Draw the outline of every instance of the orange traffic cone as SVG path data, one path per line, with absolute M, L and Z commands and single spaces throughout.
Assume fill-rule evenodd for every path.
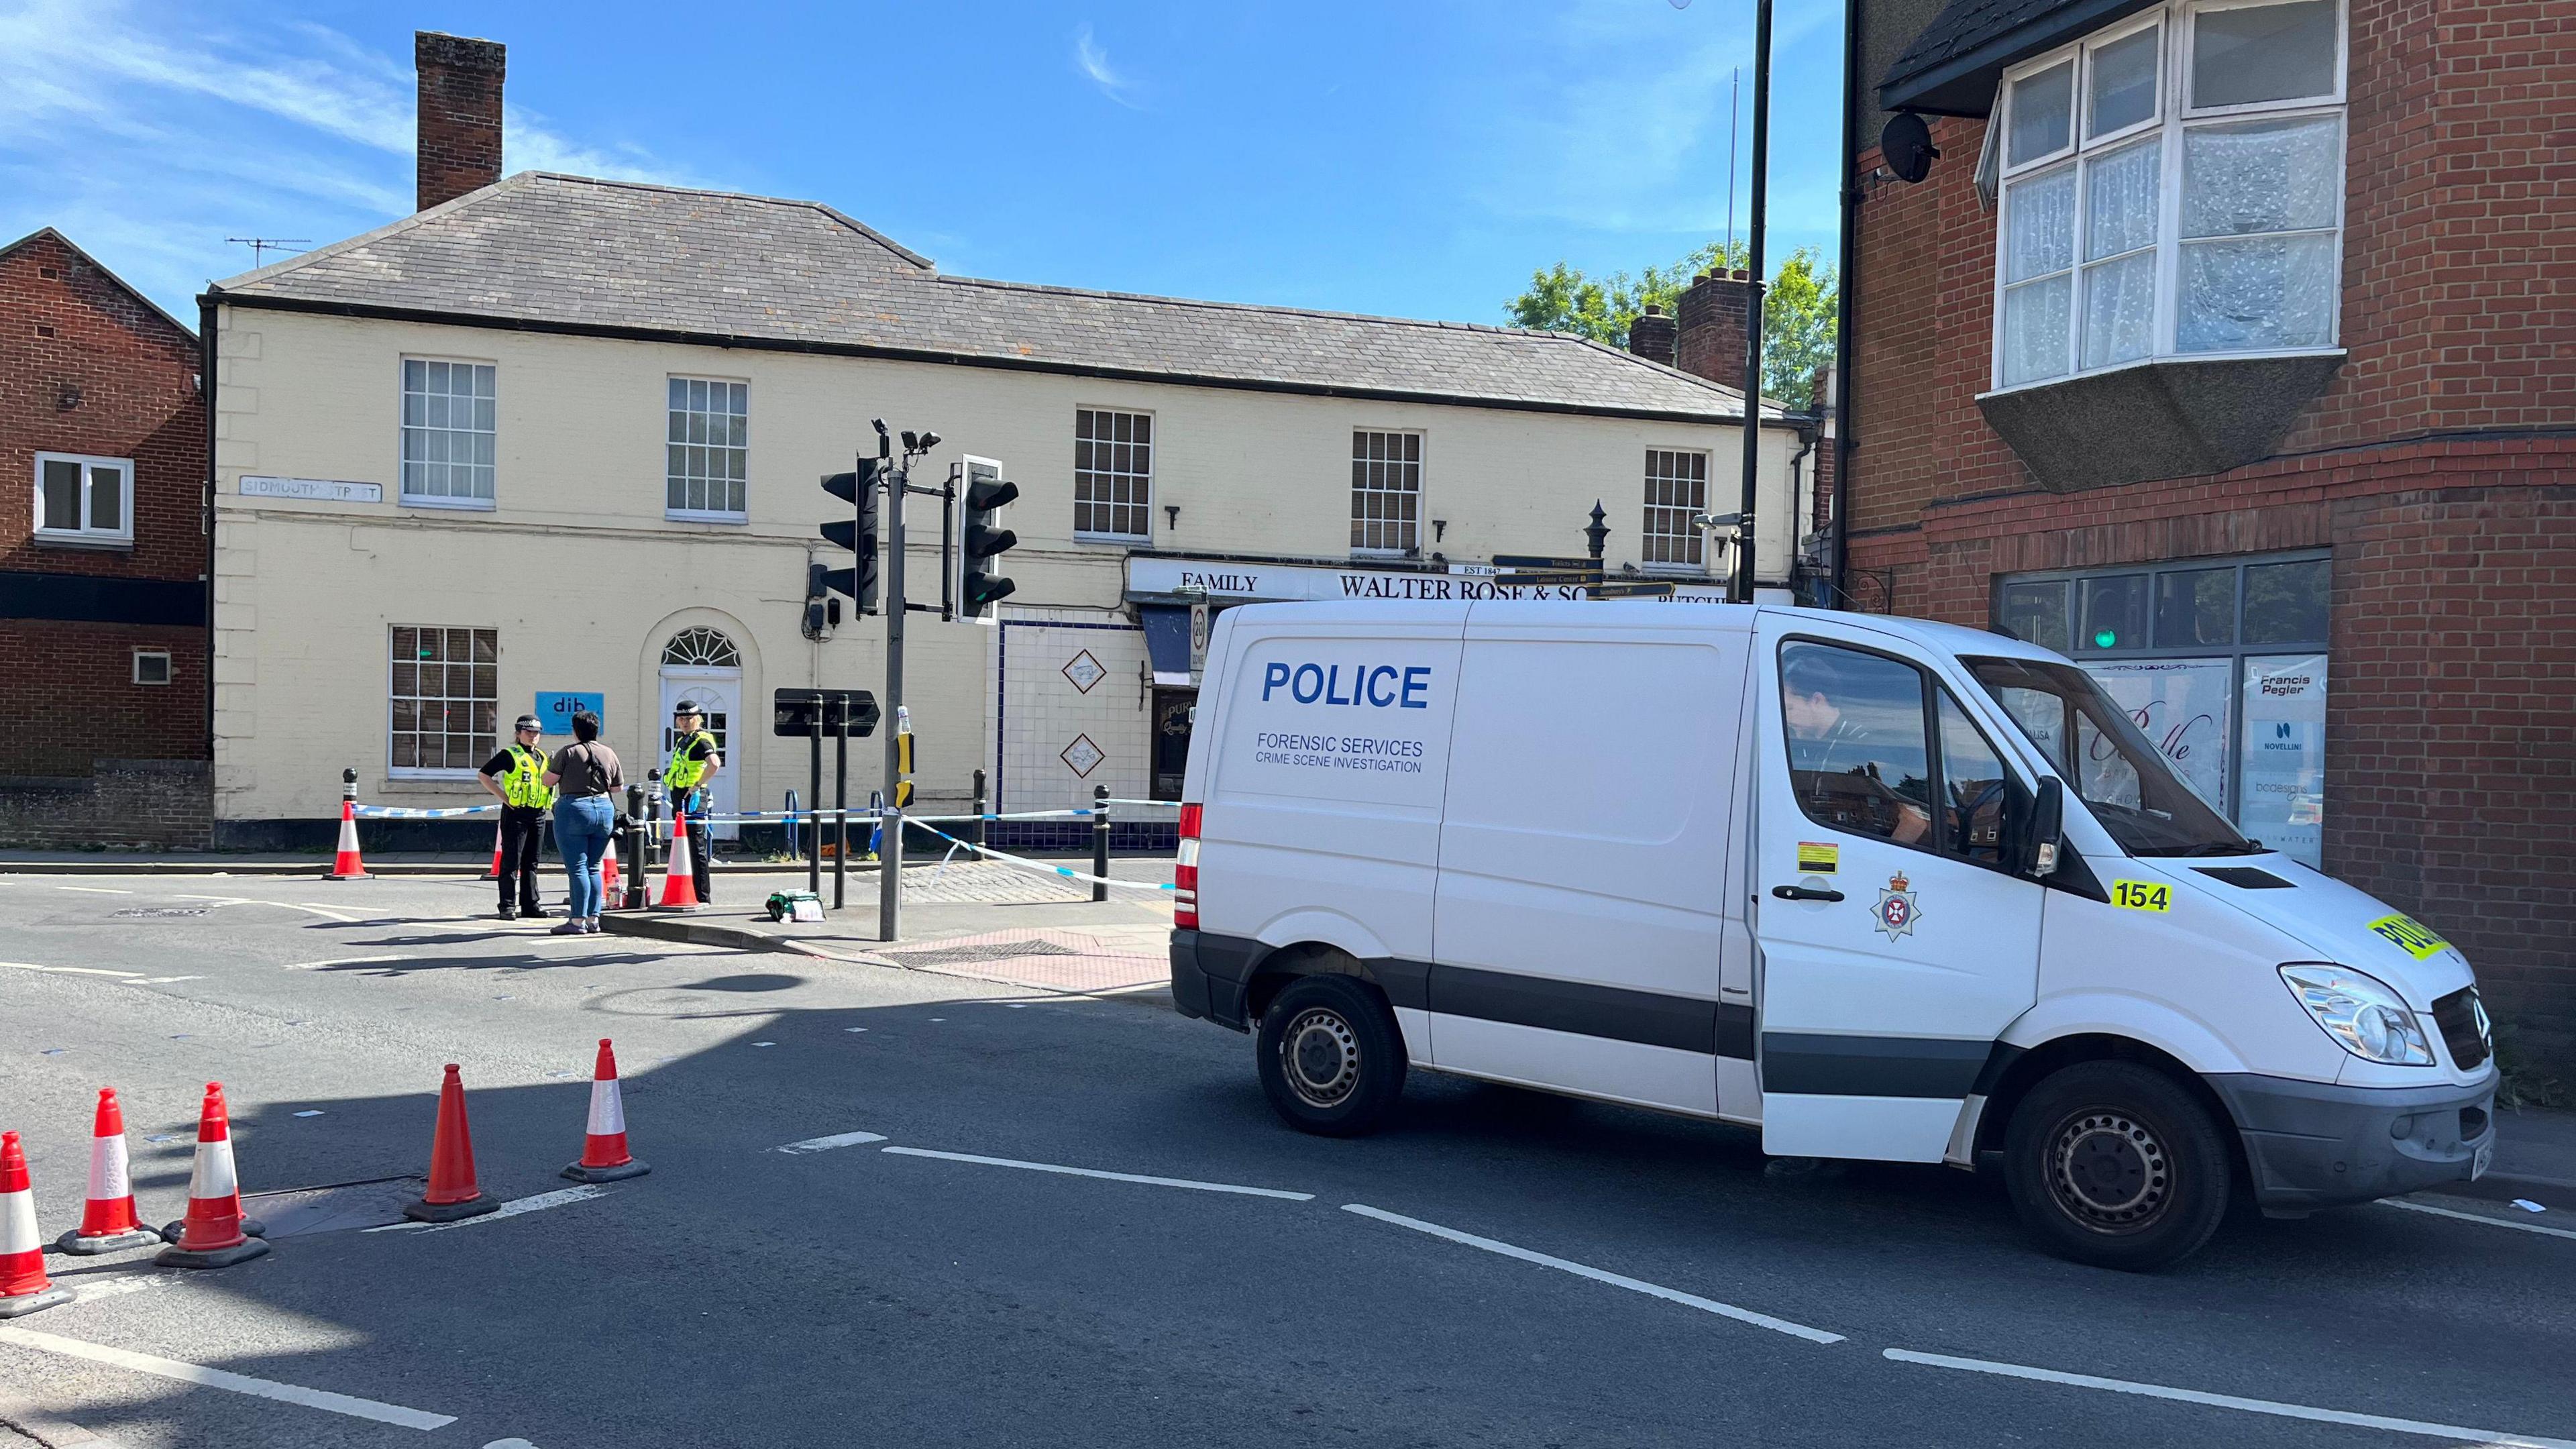
M 0 1133 L 0 1319 L 12 1318 L 73 1300 L 72 1290 L 54 1284 L 45 1271 L 28 1170 L 17 1132 Z
M 361 857 L 354 810 L 354 799 L 344 796 L 343 810 L 335 859 L 332 869 L 325 879 L 347 880 L 368 878 Z
M 685 814 L 675 806 L 672 822 L 671 848 L 667 858 L 663 889 L 657 908 L 667 910 L 696 910 L 702 908 L 694 884 L 694 866 L 685 824 Z
M 423 1199 L 404 1208 L 404 1216 L 415 1221 L 434 1223 L 450 1222 L 494 1211 L 500 1203 L 482 1197 L 477 1182 L 463 1089 L 458 1064 L 446 1064 L 434 1130 L 432 1160 L 428 1186 Z
M 113 1088 L 101 1088 L 96 1110 L 86 1203 L 81 1226 L 57 1239 L 56 1249 L 70 1254 L 91 1255 L 163 1241 L 161 1233 L 140 1223 L 130 1185 L 128 1151 L 121 1108 Z
M 623 889 L 614 833 L 607 844 L 602 867 L 602 909 L 617 909 L 622 898 Z
M 628 1150 L 619 1079 L 610 1038 L 601 1038 L 597 1047 L 583 1158 L 563 1170 L 563 1177 L 585 1182 L 604 1182 L 639 1176 L 651 1171 L 648 1165 L 633 1158 Z
M 204 1098 L 185 1217 L 177 1224 L 170 1245 L 154 1257 L 157 1265 L 196 1268 L 220 1268 L 267 1253 L 271 1245 L 250 1233 L 250 1226 L 243 1216 L 229 1132 L 228 1113 L 220 1082 L 208 1082 Z
M 486 881 L 496 881 L 500 878 L 504 851 L 504 837 L 501 824 L 496 818 L 495 839 L 491 861 L 482 879 Z

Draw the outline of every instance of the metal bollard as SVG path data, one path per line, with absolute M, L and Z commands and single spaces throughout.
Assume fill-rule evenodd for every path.
M 1093 875 L 1105 878 L 1108 874 L 1111 823 L 1108 787 L 1096 784 L 1093 793 Z M 1105 880 L 1096 880 L 1092 886 L 1092 901 L 1105 902 L 1108 898 Z
M 967 831 L 963 837 L 979 848 L 987 843 L 985 814 L 989 811 L 986 772 L 978 767 L 972 773 L 972 820 L 967 823 Z
M 621 908 L 631 910 L 645 909 L 649 903 L 648 873 L 653 863 L 652 833 L 647 820 L 645 790 L 640 786 L 631 784 L 626 788 L 627 846 L 622 857 L 626 863 Z

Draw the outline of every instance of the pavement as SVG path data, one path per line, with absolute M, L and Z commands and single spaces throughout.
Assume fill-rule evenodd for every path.
M 46 1237 L 78 1221 L 96 1087 L 121 1089 L 146 1218 L 177 1215 L 203 1083 L 226 1083 L 241 1174 L 276 1251 L 210 1274 L 154 1270 L 146 1252 L 47 1261 L 78 1300 L 0 1325 L 0 1441 L 149 1449 L 942 1445 L 2063 1445 L 2575 1445 L 2576 1188 L 2532 1195 L 2542 1214 L 2455 1193 L 2226 1228 L 2204 1253 L 2160 1275 L 2109 1274 L 2036 1253 L 1991 1184 L 1948 1169 L 1862 1165 L 1799 1178 L 1768 1173 L 1754 1132 L 1418 1073 L 1388 1130 L 1344 1142 L 1289 1131 L 1261 1098 L 1246 1038 L 1127 996 L 1016 986 L 888 959 L 1005 932 L 1142 930 L 1082 900 L 913 901 L 904 942 L 866 942 L 858 925 L 803 941 L 832 955 L 625 936 L 563 937 L 489 918 L 488 884 L 447 880 L 191 880 L 137 874 L 118 880 L 0 876 L 0 1122 L 25 1133 Z M 482 1189 L 507 1211 L 438 1229 L 392 1226 L 422 1185 L 442 1064 L 462 1065 Z M 616 1040 L 631 1142 L 652 1173 L 587 1191 L 556 1175 L 579 1151 L 598 1037 Z M 2502 1168 L 2576 1182 L 2576 1121 L 2534 1112 L 2505 1116 Z M 1004 890 L 967 876 L 936 889 Z

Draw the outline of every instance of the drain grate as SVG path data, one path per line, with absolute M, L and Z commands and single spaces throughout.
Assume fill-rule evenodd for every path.
M 1039 956 L 1079 956 L 1085 954 L 1079 949 L 1043 939 L 1031 939 L 1021 941 L 987 942 L 941 947 L 887 954 L 888 958 L 905 965 L 962 965 Z
M 133 908 L 114 911 L 113 915 L 118 918 L 165 918 L 196 917 L 208 914 L 210 907 L 158 907 L 154 908 Z

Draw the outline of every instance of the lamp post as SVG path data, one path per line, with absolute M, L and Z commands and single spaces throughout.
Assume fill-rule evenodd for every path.
M 1768 146 L 1768 105 L 1771 68 L 1772 0 L 1756 0 L 1755 65 L 1750 167 L 1751 183 L 1747 248 L 1748 289 L 1743 397 L 1744 403 L 1741 500 L 1738 539 L 1729 586 L 1729 601 L 1749 604 L 1753 599 L 1757 504 L 1757 483 L 1761 435 L 1761 388 L 1765 283 L 1764 258 Z

